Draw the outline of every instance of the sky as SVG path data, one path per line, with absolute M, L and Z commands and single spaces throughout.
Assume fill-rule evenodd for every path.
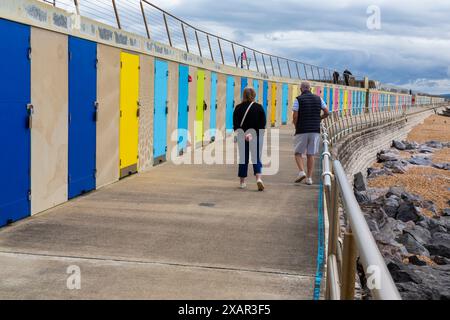
M 228 0 L 224 1 L 200 0 L 151 0 L 151 2 L 199 28 L 264 52 L 342 71 L 347 68 L 354 74 L 368 76 L 372 79 L 422 92 L 437 94 L 450 93 L 450 1 L 446 0 L 384 0 L 375 1 L 355 0 L 318 0 L 314 1 L 290 0 L 267 1 L 263 0 Z

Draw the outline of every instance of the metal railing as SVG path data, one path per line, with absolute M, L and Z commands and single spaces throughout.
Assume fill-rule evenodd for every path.
M 317 81 L 332 82 L 334 70 L 266 53 L 210 33 L 202 30 L 178 18 L 167 11 L 163 10 L 146 0 L 40 0 L 61 8 L 129 32 L 135 33 L 156 41 L 187 52 L 195 54 L 221 64 L 259 72 L 269 75 L 291 78 Z
M 329 222 L 328 235 L 327 270 L 326 299 L 335 300 L 353 300 L 355 296 L 355 285 L 357 261 L 358 257 L 366 275 L 376 276 L 375 286 L 368 286 L 371 292 L 372 298 L 380 300 L 399 300 L 401 297 L 385 263 L 359 205 L 354 195 L 352 187 L 340 161 L 333 159 L 330 150 L 330 146 L 349 134 L 403 118 L 410 115 L 432 109 L 436 110 L 446 104 L 442 104 L 433 104 L 427 107 L 420 106 L 397 109 L 386 111 L 365 112 L 360 114 L 346 113 L 341 111 L 335 112 L 327 120 L 322 123 L 322 129 L 323 151 L 322 156 L 324 204 Z M 345 222 L 343 227 L 341 224 L 341 209 Z
M 330 116 L 324 121 L 328 136 L 329 141 L 333 144 L 344 137 L 354 132 L 363 130 L 371 127 L 380 125 L 404 118 L 409 114 L 420 112 L 425 108 L 428 109 L 435 109 L 445 105 L 445 103 L 434 103 L 426 106 L 420 105 L 413 105 L 407 104 L 399 107 L 393 106 L 384 106 L 381 110 L 369 111 L 365 109 L 355 110 L 339 110 L 331 112 Z

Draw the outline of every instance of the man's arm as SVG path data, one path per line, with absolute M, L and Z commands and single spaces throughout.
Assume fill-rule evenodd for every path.
M 294 103 L 293 104 L 293 125 L 296 126 L 297 124 L 298 118 L 299 104 L 298 99 L 295 99 Z
M 321 100 L 321 106 L 323 113 L 321 116 L 321 118 L 322 120 L 327 118 L 328 117 L 330 113 L 328 108 L 326 104 L 322 98 Z
M 323 114 L 321 115 L 321 119 L 323 120 L 327 118 L 330 114 L 329 110 L 327 109 L 329 108 L 324 108 L 323 110 L 322 108 Z

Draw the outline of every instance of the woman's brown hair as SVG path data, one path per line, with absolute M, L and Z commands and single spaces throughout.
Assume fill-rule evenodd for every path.
M 252 102 L 254 101 L 256 97 L 256 93 L 254 89 L 251 87 L 246 87 L 243 92 L 243 102 Z

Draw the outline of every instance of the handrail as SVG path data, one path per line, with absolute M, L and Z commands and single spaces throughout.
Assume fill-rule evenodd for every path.
M 338 141 L 349 134 L 389 122 L 396 121 L 407 116 L 439 108 L 446 105 L 446 103 L 435 103 L 426 107 L 422 106 L 410 107 L 385 111 L 365 112 L 355 115 L 350 111 L 349 115 L 337 110 L 330 121 L 323 122 L 321 126 L 323 144 L 322 163 L 323 170 L 322 175 L 325 196 L 323 197 L 324 205 L 328 215 L 328 238 L 327 267 L 326 298 L 332 300 L 345 300 L 354 299 L 355 295 L 356 265 L 358 255 L 366 276 L 375 281 L 368 286 L 374 299 L 381 300 L 400 300 L 401 297 L 387 267 L 383 257 L 372 234 L 354 194 L 346 174 L 340 161 L 332 157 L 329 147 L 332 143 Z M 346 231 L 342 232 L 339 208 L 343 209 L 346 226 Z M 350 121 L 342 122 L 352 116 L 359 116 Z
M 400 300 L 400 295 L 387 268 L 384 260 L 379 250 L 362 212 L 349 183 L 341 163 L 336 159 L 333 163 L 333 168 L 341 198 L 351 230 L 355 240 L 363 267 L 366 272 L 374 267 L 377 268 L 377 274 L 379 277 L 379 286 L 371 289 L 371 293 L 375 299 L 392 300 Z

